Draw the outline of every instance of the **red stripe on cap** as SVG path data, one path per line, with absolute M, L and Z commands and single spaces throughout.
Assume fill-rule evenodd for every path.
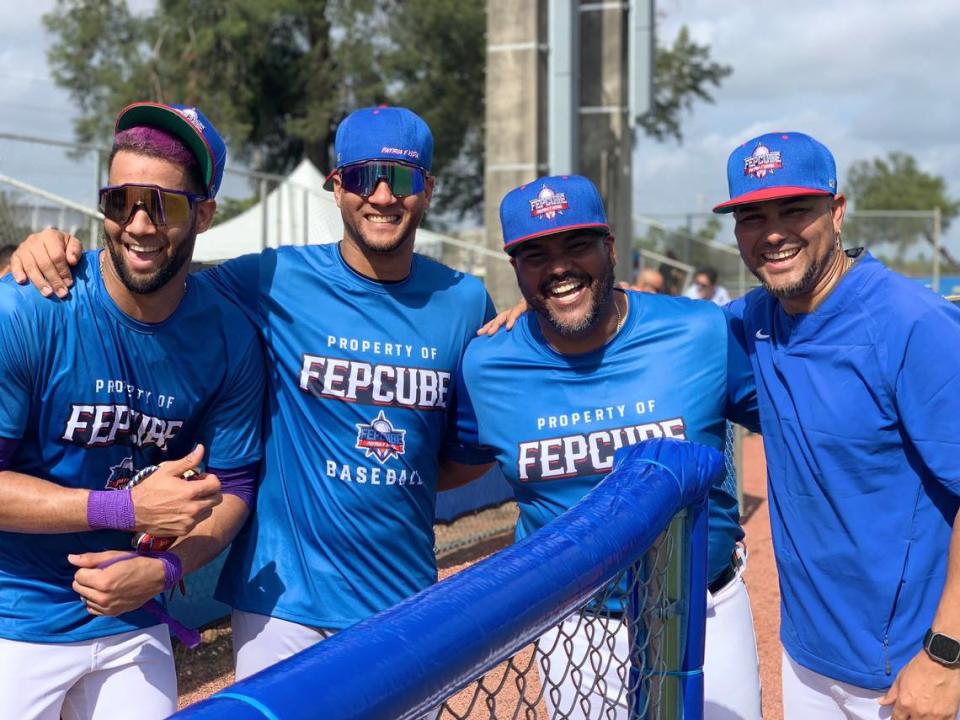
M 552 228 L 515 239 L 503 245 L 505 251 L 525 241 L 549 235 L 559 234 L 565 232 L 580 229 L 601 229 L 609 233 L 610 229 L 608 225 L 599 223 L 589 223 L 585 224 L 578 224 Z
M 334 168 L 326 177 L 322 186 L 322 188 L 329 191 L 333 191 L 333 186 L 332 179 L 338 172 L 339 168 Z
M 835 193 L 822 190 L 802 187 L 786 186 L 781 186 L 762 189 L 741 195 L 726 202 L 719 204 L 713 208 L 713 213 L 720 213 L 729 212 L 740 205 L 777 199 L 800 196 L 831 196 Z

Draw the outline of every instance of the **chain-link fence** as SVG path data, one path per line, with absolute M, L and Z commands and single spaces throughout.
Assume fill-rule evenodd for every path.
M 960 257 L 944 243 L 939 210 L 928 211 L 863 211 L 847 213 L 843 229 L 844 247 L 864 247 L 889 267 L 911 278 L 915 278 L 939 292 L 948 294 L 960 288 Z
M 679 294 L 688 288 L 696 268 L 711 267 L 718 272 L 718 283 L 726 288 L 734 298 L 757 285 L 755 278 L 744 268 L 735 244 L 732 217 L 703 212 L 692 213 L 653 215 L 634 218 L 637 231 L 634 262 L 637 266 L 658 268 L 668 281 L 673 280 L 672 294 Z M 847 211 L 843 229 L 843 245 L 848 248 L 863 246 L 890 268 L 927 285 L 944 294 L 960 291 L 960 253 L 944 238 L 939 210 L 925 211 Z
M 634 261 L 638 269 L 651 267 L 658 270 L 664 278 L 666 292 L 675 295 L 684 294 L 690 287 L 696 270 L 711 268 L 717 272 L 717 285 L 724 287 L 732 298 L 738 297 L 755 285 L 754 279 L 744 268 L 733 238 L 732 225 L 728 226 L 724 219 L 708 213 L 690 213 L 679 215 L 665 215 L 635 217 L 636 232 Z
M 677 718 L 681 704 L 676 684 L 669 680 L 668 670 L 678 667 L 681 641 L 680 587 L 677 568 L 681 518 L 675 519 L 676 529 L 663 534 L 641 563 L 632 566 L 581 608 L 551 628 L 531 644 L 442 704 L 440 720 L 496 720 L 504 718 L 535 720 L 574 718 Z

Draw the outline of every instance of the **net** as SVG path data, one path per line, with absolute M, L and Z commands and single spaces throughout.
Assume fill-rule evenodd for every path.
M 713 450 L 709 464 L 693 477 L 636 457 L 644 448 L 636 446 L 619 451 L 614 471 L 576 506 L 535 534 L 404 602 L 179 713 L 178 718 L 367 718 L 597 718 L 692 719 L 702 717 L 703 695 L 702 673 L 706 587 L 706 491 L 723 466 L 720 454 Z

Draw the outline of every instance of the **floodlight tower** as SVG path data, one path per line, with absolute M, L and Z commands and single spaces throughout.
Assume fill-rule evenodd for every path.
M 575 173 L 589 176 L 601 191 L 617 243 L 618 279 L 628 279 L 632 265 L 632 159 L 637 120 L 649 111 L 652 93 L 654 30 L 654 0 L 594 1 L 587 0 L 488 0 L 488 51 L 487 55 L 485 215 L 489 247 L 500 247 L 497 206 L 508 189 L 541 175 Z M 515 281 L 509 267 L 488 266 L 488 285 L 499 307 L 517 297 Z

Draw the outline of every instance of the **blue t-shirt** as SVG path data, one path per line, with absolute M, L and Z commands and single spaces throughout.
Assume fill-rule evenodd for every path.
M 176 311 L 164 323 L 148 324 L 132 319 L 118 308 L 103 287 L 95 252 L 89 252 L 77 267 L 70 299 L 45 299 L 31 287 L 21 288 L 8 278 L 0 283 L 0 373 L 5 387 L 0 395 L 0 437 L 20 440 L 8 469 L 39 477 L 66 487 L 99 490 L 119 487 L 142 467 L 187 455 L 198 441 L 205 444 L 207 466 L 229 469 L 253 463 L 260 459 L 264 372 L 261 346 L 249 321 L 222 297 L 188 277 L 186 292 Z M 157 624 L 155 619 L 140 610 L 115 617 L 92 617 L 71 587 L 76 569 L 67 562 L 67 554 L 130 548 L 131 533 L 116 530 L 55 534 L 24 534 L 0 531 L 0 637 L 31 642 L 66 642 L 101 637 Z
M 548 345 L 533 312 L 524 313 L 514 330 L 476 339 L 467 349 L 458 396 L 459 440 L 466 446 L 477 445 L 491 448 L 516 497 L 520 511 L 515 537 L 521 540 L 572 507 L 610 471 L 616 449 L 658 436 L 691 440 L 723 450 L 725 442 L 725 418 L 756 427 L 756 398 L 751 368 L 741 344 L 729 333 L 725 312 L 714 304 L 628 291 L 629 313 L 620 332 L 602 347 L 584 354 L 561 354 Z M 709 578 L 716 578 L 730 563 L 735 542 L 743 537 L 736 498 L 722 486 L 713 487 L 710 494 Z
M 217 597 L 238 609 L 317 627 L 344 628 L 416 593 L 436 581 L 433 526 L 439 453 L 449 435 L 449 412 L 464 348 L 494 309 L 479 280 L 415 254 L 409 276 L 399 283 L 378 283 L 356 273 L 344 263 L 337 244 L 302 247 L 286 247 L 232 260 L 201 275 L 248 311 L 262 335 L 268 352 L 268 430 L 255 513 L 234 543 L 219 584 Z M 452 458 L 471 461 L 467 453 Z
M 781 638 L 786 650 L 797 663 L 829 677 L 873 690 L 885 690 L 905 664 L 918 652 L 943 590 L 949 544 L 960 491 L 960 467 L 957 444 L 960 433 L 960 310 L 920 285 L 890 271 L 866 253 L 813 313 L 789 316 L 774 297 L 759 289 L 733 304 L 731 311 L 740 315 L 756 375 L 768 471 L 771 520 L 782 595 Z

